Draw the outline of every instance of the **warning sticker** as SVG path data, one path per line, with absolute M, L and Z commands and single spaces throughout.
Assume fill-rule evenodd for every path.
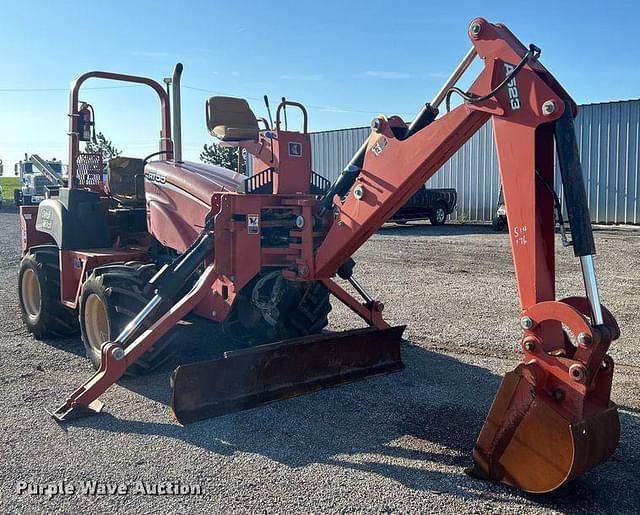
M 302 144 L 297 142 L 289 142 L 288 145 L 288 155 L 294 157 L 302 157 Z
M 373 153 L 377 156 L 379 156 L 387 145 L 388 141 L 383 135 L 372 147 L 371 149 Z
M 247 215 L 247 223 L 248 233 L 251 234 L 259 234 L 260 231 L 259 226 L 259 215 L 255 214 L 256 215 Z

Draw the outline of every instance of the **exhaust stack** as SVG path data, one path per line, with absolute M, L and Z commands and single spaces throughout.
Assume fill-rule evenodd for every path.
M 178 163 L 182 161 L 181 121 L 180 81 L 183 68 L 182 63 L 177 63 L 174 69 L 172 79 L 173 111 L 172 110 L 173 118 L 174 157 L 174 162 Z

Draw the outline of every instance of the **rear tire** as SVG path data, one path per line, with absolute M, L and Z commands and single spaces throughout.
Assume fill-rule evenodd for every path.
M 444 225 L 448 214 L 445 206 L 439 203 L 433 210 L 429 218 L 432 225 L 437 226 Z
M 270 274 L 261 274 L 244 288 L 237 298 L 230 314 L 222 324 L 223 333 L 242 346 L 258 345 L 281 340 L 320 333 L 328 324 L 328 315 L 331 309 L 329 292 L 320 281 L 302 282 L 283 280 L 280 299 L 266 315 L 256 304 L 253 299 L 253 291 L 257 283 Z M 268 278 L 265 286 L 272 286 L 268 293 L 273 293 L 273 287 Z
M 59 251 L 55 245 L 36 247 L 30 250 L 21 260 L 18 281 L 18 292 L 22 318 L 29 332 L 33 334 L 36 339 L 41 339 L 53 337 L 69 337 L 78 333 L 78 322 L 76 312 L 63 305 L 61 301 L 60 282 Z
M 101 347 L 104 342 L 113 341 L 125 327 L 142 309 L 154 295 L 153 287 L 148 282 L 157 271 L 154 264 L 126 263 L 109 265 L 95 269 L 82 286 L 79 305 L 79 316 L 81 333 L 86 352 L 94 367 L 98 370 L 101 360 Z M 175 338 L 175 329 L 172 329 L 132 364 L 127 368 L 126 375 L 135 376 L 147 373 L 161 366 L 171 358 L 173 351 L 172 344 Z M 152 323 L 145 323 L 142 328 L 147 329 Z
M 501 232 L 505 230 L 506 226 L 506 221 L 503 217 L 499 216 L 495 218 L 494 218 L 492 222 L 492 226 L 493 230 L 497 232 Z

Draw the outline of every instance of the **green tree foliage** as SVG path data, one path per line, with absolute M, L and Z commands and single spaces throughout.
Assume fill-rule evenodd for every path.
M 205 163 L 223 167 L 235 171 L 237 170 L 238 162 L 238 154 L 239 148 L 222 146 L 214 143 L 209 145 L 205 144 L 200 155 L 200 160 Z M 246 173 L 246 160 L 245 158 L 241 171 L 243 174 Z
M 107 139 L 102 132 L 98 132 L 95 137 L 95 142 L 92 141 L 86 142 L 85 152 L 90 153 L 101 153 L 105 162 L 112 158 L 120 156 L 122 152 L 115 147 L 110 140 Z

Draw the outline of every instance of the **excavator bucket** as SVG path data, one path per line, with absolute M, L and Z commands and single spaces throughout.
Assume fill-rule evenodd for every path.
M 477 477 L 507 484 L 531 493 L 545 493 L 555 490 L 608 458 L 614 451 L 618 443 L 620 428 L 616 404 L 610 402 L 609 406 L 579 421 L 572 421 L 555 408 L 553 398 L 537 393 L 528 377 L 526 368 L 521 365 L 515 371 L 507 373 L 501 384 L 477 441 L 473 454 L 475 463 L 470 473 Z
M 404 368 L 400 354 L 400 344 L 405 325 L 380 330 L 373 327 L 336 333 L 330 333 L 288 340 L 225 353 L 223 358 L 179 366 L 174 372 L 171 379 L 172 388 L 171 405 L 176 419 L 183 424 L 255 407 L 259 405 L 304 394 L 373 376 L 397 371 Z

